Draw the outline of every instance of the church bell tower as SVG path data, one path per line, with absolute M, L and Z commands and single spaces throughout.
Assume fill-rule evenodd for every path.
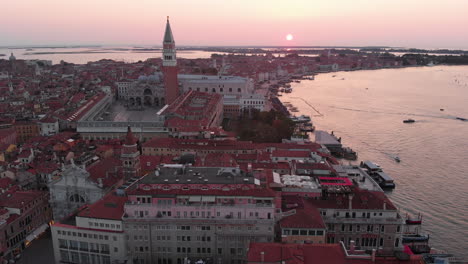
M 178 74 L 175 43 L 169 21 L 169 17 L 168 16 L 163 42 L 163 50 L 162 54 L 163 66 L 163 77 L 165 89 L 165 104 L 171 104 L 179 95 L 179 87 L 177 74 Z
M 122 150 L 121 157 L 123 168 L 123 175 L 126 180 L 135 177 L 140 177 L 141 175 L 140 154 L 137 145 L 137 139 L 133 135 L 133 134 L 129 125 Z

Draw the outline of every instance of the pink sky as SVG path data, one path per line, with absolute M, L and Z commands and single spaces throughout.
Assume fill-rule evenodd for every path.
M 312 46 L 323 45 L 368 46 L 373 45 L 436 48 L 461 48 L 468 49 L 468 36 L 466 27 L 468 26 L 468 0 L 278 0 L 237 0 L 233 1 L 213 0 L 172 0 L 168 1 L 140 0 L 11 0 L 2 2 L 0 21 L 0 46 L 15 45 L 110 44 L 161 45 L 166 16 L 169 15 L 177 45 L 291 45 Z M 285 36 L 290 33 L 295 37 L 292 41 L 286 41 Z

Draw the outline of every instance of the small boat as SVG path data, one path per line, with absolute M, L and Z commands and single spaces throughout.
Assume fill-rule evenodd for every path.
M 440 111 L 444 111 L 443 107 L 442 109 L 441 107 Z
M 348 147 L 345 147 L 343 148 L 342 149 L 343 154 L 342 152 L 344 158 L 348 160 L 356 160 L 357 158 L 357 152 L 353 151 L 352 149 Z
M 412 215 L 407 214 L 406 219 L 406 221 L 405 221 L 407 225 L 421 225 L 422 223 L 422 218 L 421 214 L 417 214 L 419 215 L 416 217 L 410 216 Z
M 468 120 L 465 118 L 460 117 L 456 117 L 457 120 L 466 121 Z
M 399 163 L 401 161 L 399 157 L 397 155 L 396 157 L 395 155 L 394 160 Z
M 429 239 L 429 235 L 415 234 L 417 235 L 410 234 L 412 235 L 405 235 L 404 233 L 402 242 L 404 243 L 419 242 L 428 241 Z
M 297 123 L 306 123 L 311 121 L 311 120 L 310 116 L 302 115 L 298 117 L 293 117 L 289 118 L 294 122 Z M 294 107 L 292 108 L 291 109 L 291 110 L 296 109 L 298 108 Z
M 416 121 L 412 119 L 407 119 L 402 121 L 404 122 L 402 123 L 413 123 Z

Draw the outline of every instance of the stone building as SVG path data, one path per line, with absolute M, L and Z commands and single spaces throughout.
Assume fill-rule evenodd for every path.
M 53 216 L 56 221 L 64 218 L 72 213 L 80 207 L 86 204 L 92 204 L 104 196 L 105 191 L 102 187 L 102 181 L 98 182 L 95 182 L 90 179 L 90 173 L 82 167 L 75 165 L 73 161 L 64 171 L 61 178 L 49 184 L 50 196 L 50 203 L 53 209 Z
M 236 168 L 212 168 L 193 167 L 181 165 L 166 165 L 161 167 L 154 173 L 143 178 L 138 184 L 137 188 L 127 193 L 129 201 L 125 206 L 125 212 L 123 220 L 125 231 L 128 235 L 128 249 L 134 263 L 180 264 L 201 260 L 213 263 L 244 263 L 249 242 L 272 242 L 275 234 L 274 229 L 277 210 L 281 199 L 271 190 L 259 186 L 257 181 L 253 175 L 245 173 Z

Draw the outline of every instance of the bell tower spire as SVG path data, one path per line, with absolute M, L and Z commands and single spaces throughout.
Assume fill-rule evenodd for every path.
M 172 103 L 179 95 L 179 87 L 177 75 L 178 73 L 176 56 L 176 52 L 175 43 L 170 24 L 168 15 L 167 19 L 165 31 L 163 39 L 162 63 L 163 67 L 165 91 L 165 103 L 168 104 Z

